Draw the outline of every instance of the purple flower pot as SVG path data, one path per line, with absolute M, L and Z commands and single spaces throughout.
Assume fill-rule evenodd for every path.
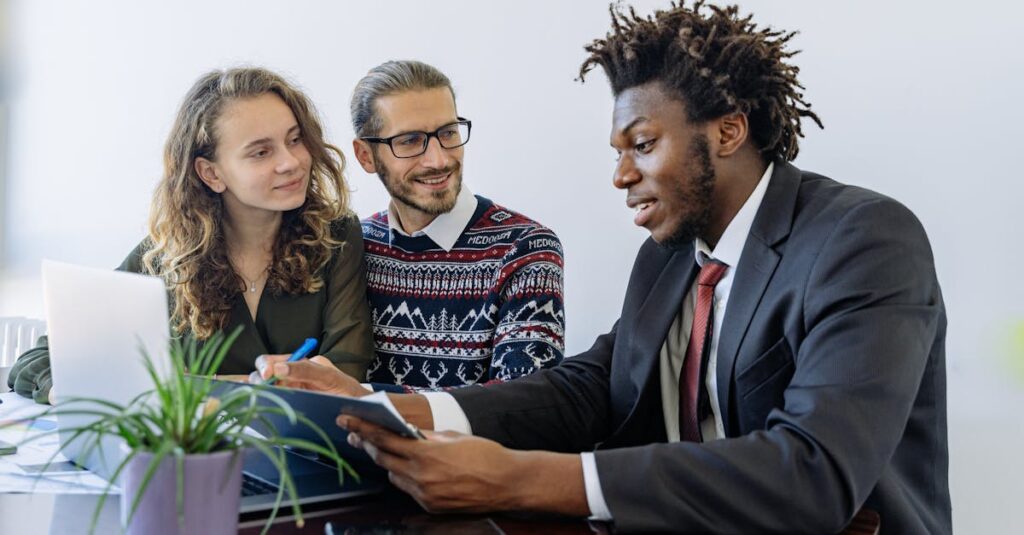
M 124 469 L 121 478 L 121 521 L 129 535 L 228 534 L 237 533 L 240 499 L 242 458 L 240 451 L 229 450 L 207 454 L 185 455 L 184 461 L 183 523 L 179 525 L 177 497 L 176 461 L 172 455 L 163 460 L 146 487 L 142 498 L 129 523 L 128 517 L 153 456 L 151 452 L 142 452 L 135 456 Z

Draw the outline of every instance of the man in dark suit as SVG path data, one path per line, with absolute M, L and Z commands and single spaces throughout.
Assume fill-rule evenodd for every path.
M 636 258 L 619 321 L 589 351 L 566 360 L 558 367 L 503 384 L 472 387 L 446 393 L 393 397 L 402 414 L 425 429 L 461 429 L 428 434 L 429 441 L 408 440 L 346 415 L 338 420 L 400 486 L 431 511 L 535 510 L 612 520 L 620 531 L 839 532 L 863 506 L 879 512 L 884 533 L 950 533 L 944 346 L 946 319 L 927 236 L 914 215 L 897 201 L 793 167 L 802 117 L 817 118 L 802 99 L 785 44 L 791 35 L 759 29 L 734 9 L 696 6 L 659 11 L 649 18 L 613 11 L 613 32 L 590 45 L 581 75 L 597 64 L 607 73 L 616 97 L 611 142 L 620 156 L 613 180 L 637 211 L 635 222 L 652 232 Z M 286 377 L 286 384 L 352 394 L 361 393 L 350 378 L 318 369 L 314 363 L 275 364 L 264 371 Z

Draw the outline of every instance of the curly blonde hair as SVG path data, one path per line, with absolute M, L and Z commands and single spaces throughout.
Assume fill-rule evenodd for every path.
M 324 286 L 321 272 L 341 243 L 332 236 L 332 223 L 350 214 L 347 184 L 343 175 L 345 161 L 342 153 L 323 139 L 323 130 L 313 105 L 305 95 L 277 74 L 261 68 L 235 68 L 208 72 L 196 82 L 185 97 L 165 145 L 163 176 L 154 193 L 149 220 L 148 248 L 141 259 L 145 270 L 162 278 L 168 286 L 173 303 L 172 322 L 178 333 L 190 332 L 201 340 L 226 327 L 232 303 L 245 284 L 229 263 L 224 234 L 224 205 L 221 196 L 204 184 L 195 170 L 195 158 L 216 159 L 217 136 L 216 123 L 226 105 L 235 99 L 251 98 L 270 93 L 276 94 L 289 106 L 299 125 L 304 143 L 312 158 L 307 196 L 302 206 L 284 213 L 273 251 L 273 257 L 266 285 L 274 295 L 316 292 Z

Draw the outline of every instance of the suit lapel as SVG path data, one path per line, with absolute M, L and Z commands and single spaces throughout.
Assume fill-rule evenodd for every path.
M 630 353 L 633 364 L 630 370 L 631 383 L 636 393 L 633 397 L 633 406 L 623 424 L 631 420 L 642 399 L 657 394 L 661 388 L 649 388 L 648 386 L 658 366 L 660 351 L 672 323 L 679 312 L 684 298 L 693 282 L 697 272 L 692 245 L 674 253 L 661 272 L 644 301 L 638 309 L 633 323 Z
M 731 417 L 733 409 L 731 405 L 734 368 L 737 355 L 751 321 L 781 257 L 774 247 L 788 236 L 792 223 L 795 205 L 800 183 L 800 171 L 789 163 L 777 162 L 764 197 L 756 215 L 736 268 L 719 340 L 716 369 L 719 401 L 727 435 L 732 436 L 731 430 L 736 426 Z

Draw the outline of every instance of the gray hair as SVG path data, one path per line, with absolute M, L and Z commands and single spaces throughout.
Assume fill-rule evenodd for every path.
M 444 87 L 448 88 L 454 101 L 455 95 L 451 83 L 447 76 L 433 66 L 414 60 L 402 60 L 398 61 L 389 61 L 373 68 L 358 82 L 353 92 L 350 108 L 352 124 L 357 137 L 370 137 L 379 135 L 384 123 L 376 110 L 376 103 L 379 98 L 406 91 L 434 89 Z

